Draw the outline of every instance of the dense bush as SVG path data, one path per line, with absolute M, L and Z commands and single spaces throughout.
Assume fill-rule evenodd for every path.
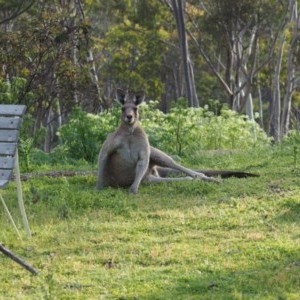
M 264 144 L 269 140 L 264 132 L 259 128 L 258 124 L 251 122 L 244 116 L 239 115 L 231 110 L 225 108 L 221 109 L 220 114 L 216 114 L 207 108 L 188 108 L 176 107 L 171 109 L 170 113 L 164 114 L 151 108 L 151 105 L 143 105 L 141 110 L 143 117 L 142 123 L 149 136 L 151 144 L 172 154 L 177 154 L 181 156 L 191 155 L 189 153 L 199 150 L 226 149 L 248 149 L 254 146 Z
M 198 150 L 217 149 L 248 149 L 257 145 L 263 145 L 269 141 L 265 134 L 256 123 L 251 122 L 244 116 L 239 115 L 232 111 L 225 108 L 221 109 L 220 114 L 217 115 L 208 109 L 208 107 L 198 109 L 177 107 L 171 109 L 170 113 L 166 114 L 155 108 L 157 102 L 151 102 L 148 104 L 143 103 L 140 107 L 141 121 L 143 126 L 149 137 L 150 144 L 173 155 L 186 156 Z M 74 159 L 84 159 L 91 162 L 95 161 L 101 145 L 109 133 L 115 129 L 119 122 L 119 108 L 118 106 L 111 110 L 97 115 L 88 114 L 76 108 L 73 112 L 68 123 L 63 126 L 59 132 L 62 144 L 67 148 L 68 155 Z
M 94 162 L 100 149 L 101 145 L 109 133 L 113 131 L 118 124 L 119 120 L 119 114 L 115 107 L 113 110 L 96 115 L 83 112 L 79 107 L 78 107 L 73 110 L 68 123 L 62 126 L 58 133 L 62 143 L 67 149 L 69 156 L 74 159 L 84 159 L 90 162 Z

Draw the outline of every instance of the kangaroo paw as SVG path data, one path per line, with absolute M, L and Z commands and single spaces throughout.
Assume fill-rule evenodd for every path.
M 207 176 L 202 173 L 196 173 L 196 174 L 195 178 L 206 181 L 210 182 L 221 183 L 222 181 L 222 180 L 218 178 L 210 177 Z

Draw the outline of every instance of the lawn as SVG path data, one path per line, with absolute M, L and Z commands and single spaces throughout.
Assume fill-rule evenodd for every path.
M 34 276 L 0 253 L 0 299 L 181 299 L 300 299 L 300 170 L 297 165 L 297 156 L 292 147 L 275 147 L 261 150 L 246 151 L 203 152 L 185 160 L 185 164 L 199 168 L 244 170 L 260 174 L 260 176 L 246 179 L 233 178 L 224 180 L 220 185 L 199 181 L 180 182 L 169 184 L 143 185 L 137 195 L 129 195 L 126 190 L 108 188 L 100 192 L 95 190 L 96 178 L 91 175 L 59 178 L 43 177 L 33 178 L 22 183 L 25 202 L 33 235 L 31 239 L 19 240 L 2 208 L 0 212 L 0 242 L 40 271 L 40 275 Z M 13 182 L 1 192 L 22 228 L 15 198 L 15 186 Z M 52 170 L 60 168 L 51 166 Z

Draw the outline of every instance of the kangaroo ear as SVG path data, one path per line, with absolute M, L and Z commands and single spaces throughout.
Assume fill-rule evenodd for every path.
M 117 89 L 116 94 L 117 100 L 123 105 L 125 104 L 126 100 L 126 92 L 121 89 Z
M 135 96 L 133 101 L 136 106 L 140 105 L 143 102 L 145 98 L 145 93 L 144 91 L 140 91 L 138 92 L 137 93 L 136 91 Z

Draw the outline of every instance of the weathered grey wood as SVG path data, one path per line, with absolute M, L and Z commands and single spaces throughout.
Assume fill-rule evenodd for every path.
M 12 176 L 12 174 L 13 170 L 11 169 L 8 169 L 4 170 L 0 170 L 0 188 L 2 188 L 7 185 L 7 184 Z
M 18 142 L 19 136 L 19 131 L 17 130 L 6 130 L 0 129 L 0 142 Z
M 24 206 L 21 184 L 20 175 L 17 146 L 19 138 L 19 130 L 21 123 L 23 114 L 25 113 L 26 107 L 25 105 L 10 105 L 0 104 L 0 189 L 6 186 L 10 180 L 14 171 L 17 188 L 18 200 L 21 213 L 25 229 L 28 237 L 32 236 L 31 235 L 27 218 Z M 15 228 L 18 232 L 17 228 L 9 211 L 1 194 L 0 193 L 1 200 L 7 213 Z
M 15 155 L 18 143 L 19 135 L 19 128 L 21 124 L 21 117 L 25 111 L 26 107 L 23 105 L 10 105 L 0 104 L 0 188 L 3 188 L 9 181 L 11 179 L 13 170 L 15 166 Z
M 1 143 L 0 144 L 0 155 L 12 156 L 15 155 L 16 150 L 17 146 L 17 143 L 11 143 L 3 142 Z
M 13 169 L 14 167 L 15 162 L 15 158 L 11 156 L 1 157 L 0 155 L 0 169 Z
M 9 180 L 11 178 L 12 170 L 10 169 L 2 169 L 4 170 L 0 170 L 0 180 Z
M 26 107 L 25 105 L 14 105 L 0 104 L 0 115 L 5 116 L 21 116 L 25 113 Z
M 10 181 L 6 180 L 0 180 L 0 189 L 4 188 L 8 183 Z
M 19 117 L 0 117 L 0 129 L 19 129 L 21 122 L 21 118 Z M 0 114 L 1 116 L 1 111 Z

